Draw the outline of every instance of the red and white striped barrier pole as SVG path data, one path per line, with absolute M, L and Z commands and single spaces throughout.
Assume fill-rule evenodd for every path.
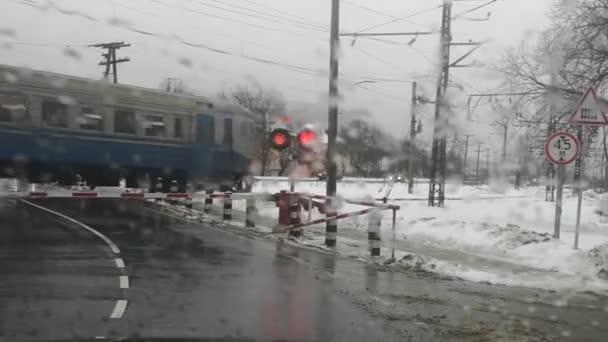
M 309 222 L 303 223 L 302 222 L 297 224 L 284 227 L 284 230 L 290 230 L 296 228 L 302 228 L 304 227 L 328 222 L 328 220 L 336 220 L 351 217 L 362 215 L 369 213 L 378 209 L 374 208 L 368 208 L 366 209 L 348 213 L 340 214 L 339 215 L 335 213 L 332 215 L 328 215 L 324 218 L 315 220 Z
M 207 196 L 204 201 L 204 213 L 209 213 L 212 211 L 213 203 L 213 198 L 210 196 L 213 194 L 213 190 L 206 190 L 206 194 Z
M 226 221 L 232 220 L 232 202 L 231 193 L 227 192 L 223 194 L 225 195 L 225 196 L 223 200 L 223 220 L 228 220 Z
M 376 209 L 370 213 L 369 217 L 368 232 L 368 239 L 370 248 L 370 252 L 371 256 L 380 256 L 380 243 L 381 239 L 380 235 L 381 219 L 381 214 Z
M 326 210 L 326 224 L 325 245 L 328 247 L 335 247 L 337 244 L 337 216 L 336 218 L 337 212 L 335 206 L 334 199 L 330 198 L 326 198 L 325 206 Z
M 298 198 L 298 194 L 293 192 L 289 194 L 289 219 L 290 225 L 297 225 L 300 221 L 299 210 L 300 208 Z M 302 227 L 295 227 L 289 230 L 289 235 L 293 237 L 302 237 Z

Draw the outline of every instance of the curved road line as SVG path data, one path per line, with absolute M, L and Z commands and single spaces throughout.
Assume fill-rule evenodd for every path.
M 33 203 L 24 199 L 20 199 L 20 201 L 34 207 L 48 212 L 65 219 L 82 227 L 101 239 L 107 244 L 113 253 L 120 254 L 120 250 L 116 244 L 114 243 L 107 237 L 98 231 L 83 223 L 66 215 Z M 124 299 L 118 299 L 116 302 L 113 310 L 109 318 L 118 319 L 122 318 L 127 307 L 128 301 Z M 120 289 L 129 289 L 129 280 L 128 276 L 124 275 L 119 277 Z M 126 267 L 122 258 L 115 258 L 116 267 L 120 270 Z
M 119 254 L 120 250 L 117 245 L 113 243 L 110 239 L 98 231 L 92 228 L 85 224 L 63 214 L 33 203 L 27 200 L 21 199 L 20 201 L 42 210 L 46 211 L 63 218 L 80 226 L 84 228 L 93 234 L 100 238 L 109 246 L 113 253 Z

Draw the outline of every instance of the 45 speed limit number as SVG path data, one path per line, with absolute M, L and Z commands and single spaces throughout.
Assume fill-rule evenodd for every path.
M 549 137 L 545 145 L 545 153 L 549 161 L 557 165 L 567 165 L 573 162 L 578 158 L 581 148 L 580 143 L 577 138 L 573 134 L 566 132 L 556 132 Z

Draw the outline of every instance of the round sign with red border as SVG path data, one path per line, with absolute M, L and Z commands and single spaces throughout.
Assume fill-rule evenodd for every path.
M 567 165 L 575 161 L 579 156 L 581 148 L 580 142 L 578 141 L 577 137 L 570 133 L 566 132 L 556 132 L 549 137 L 545 145 L 545 153 L 548 160 L 557 165 Z

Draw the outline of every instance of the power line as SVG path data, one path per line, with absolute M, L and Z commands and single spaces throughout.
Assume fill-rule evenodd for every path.
M 160 4 L 168 8 L 174 9 L 178 9 L 185 12 L 190 12 L 205 16 L 214 18 L 230 22 L 238 23 L 244 25 L 261 29 L 268 31 L 277 32 L 282 34 L 286 34 L 286 33 L 303 37 L 306 37 L 316 41 L 323 41 L 320 39 L 315 39 L 302 34 L 302 32 L 297 32 L 278 29 L 274 27 L 265 26 L 252 23 L 236 19 L 213 14 L 190 8 L 182 7 L 177 7 L 170 5 L 158 0 L 148 0 Z
M 314 28 L 319 29 L 325 32 L 328 31 L 327 27 L 314 24 L 308 23 L 307 22 L 273 14 L 267 12 L 259 11 L 249 8 L 241 6 L 231 4 L 227 4 L 221 1 L 217 0 L 208 0 L 213 2 L 218 3 L 240 9 L 264 15 L 270 17 L 288 21 L 297 24 L 297 26 L 307 28 L 311 27 Z M 300 26 L 304 24 L 306 26 Z
M 290 16 L 294 18 L 299 19 L 312 24 L 313 25 L 321 27 L 325 29 L 329 29 L 326 25 L 317 23 L 317 22 L 308 19 L 297 15 L 292 14 L 283 10 L 278 9 L 250 0 L 241 0 L 243 1 L 264 8 L 289 16 Z
M 375 9 L 361 5 L 349 0 L 346 0 L 345 3 L 353 7 L 354 7 L 373 13 L 389 18 L 394 19 L 399 19 L 399 18 L 395 16 Z M 417 23 L 411 21 L 403 20 L 401 21 L 403 21 L 410 24 L 417 25 L 417 26 L 427 28 L 427 26 Z
M 407 16 L 395 19 L 379 24 L 360 30 L 358 33 L 366 32 L 367 31 L 387 25 L 393 23 L 400 21 L 403 21 L 412 17 L 429 12 L 438 8 L 440 8 L 444 6 L 442 5 L 438 5 L 440 6 L 435 6 L 412 14 Z

